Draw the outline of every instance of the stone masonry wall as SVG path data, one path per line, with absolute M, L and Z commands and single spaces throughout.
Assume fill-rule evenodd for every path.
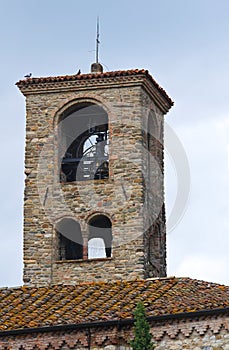
M 154 257 L 154 263 L 147 269 L 149 250 L 149 235 L 144 235 L 148 228 L 144 215 L 148 216 L 153 199 L 147 202 L 147 187 L 145 161 L 145 155 L 146 151 L 144 143 L 143 123 L 145 116 L 145 112 L 142 106 L 144 102 L 142 93 L 143 89 L 139 86 L 124 87 L 120 86 L 105 89 L 99 87 L 82 91 L 78 88 L 62 91 L 43 91 L 26 94 L 27 123 L 26 121 L 25 188 L 24 215 L 24 282 L 28 285 L 41 285 L 53 283 L 73 283 L 77 281 L 88 280 L 132 279 L 150 276 L 162 276 L 166 275 L 165 258 L 165 240 L 160 248 L 163 252 L 162 261 L 157 252 Z M 110 134 L 110 149 L 109 162 L 110 174 L 109 179 L 66 183 L 59 183 L 58 152 L 58 121 L 64 110 L 79 102 L 89 102 L 96 103 L 103 107 L 108 114 Z M 107 215 L 112 223 L 112 233 L 113 237 L 111 258 L 92 260 L 58 261 L 57 254 L 57 240 L 55 228 L 56 223 L 63 218 L 73 218 L 80 224 L 85 246 L 87 244 L 88 230 L 87 224 L 91 217 L 99 213 Z M 163 189 L 161 185 L 161 198 L 164 198 Z M 152 100 L 148 97 L 147 104 Z M 155 113 L 159 113 L 158 107 Z
M 143 216 L 145 231 L 145 272 L 147 277 L 166 276 L 166 235 L 165 218 L 164 195 L 164 117 L 162 112 L 143 89 L 141 98 L 143 111 L 143 127 L 144 132 L 143 143 L 145 151 L 143 154 L 143 171 L 145 182 L 145 189 L 146 193 L 145 204 L 145 208 Z

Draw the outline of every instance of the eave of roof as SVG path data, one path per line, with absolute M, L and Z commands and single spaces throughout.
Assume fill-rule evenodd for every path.
M 162 319 L 164 317 L 180 317 L 179 315 L 202 313 L 210 312 L 224 312 L 228 311 L 229 305 L 229 287 L 211 283 L 185 278 L 167 278 L 163 279 L 126 281 L 81 283 L 77 285 L 66 286 L 64 285 L 58 285 L 47 287 L 26 287 L 3 289 L 0 290 L 0 332 L 33 329 L 42 329 L 62 326 L 79 325 L 87 324 L 91 325 L 124 321 L 133 319 L 133 312 L 138 301 L 142 301 L 144 303 L 148 317 L 157 317 Z
M 128 82 L 135 78 L 143 79 L 145 78 L 149 83 L 157 92 L 164 101 L 166 113 L 173 105 L 173 102 L 166 92 L 155 80 L 150 74 L 148 70 L 142 69 L 132 69 L 130 70 L 123 70 L 100 73 L 94 73 L 82 74 L 59 76 L 51 77 L 33 77 L 21 80 L 16 83 L 19 89 L 25 94 L 41 90 L 50 88 L 53 92 L 56 87 L 68 88 L 73 86 L 80 87 L 84 87 L 88 88 L 90 83 L 93 87 L 94 86 L 102 81 L 101 88 L 105 82 L 111 85 L 116 80 L 118 84 Z
M 0 337 L 5 337 L 5 336 L 26 334 L 37 333 L 55 332 L 64 331 L 70 331 L 80 329 L 98 328 L 105 327 L 103 328 L 119 326 L 117 327 L 133 325 L 135 320 L 133 317 L 129 319 L 123 319 L 103 321 L 91 322 L 87 322 L 68 324 L 53 326 L 30 328 L 16 329 L 10 330 L 0 331 Z M 192 319 L 192 320 L 205 317 L 229 315 L 229 307 L 224 308 L 216 309 L 210 309 L 193 312 L 184 312 L 176 314 L 172 314 L 157 316 L 148 316 L 147 318 L 148 322 L 164 322 L 173 320 L 186 319 Z

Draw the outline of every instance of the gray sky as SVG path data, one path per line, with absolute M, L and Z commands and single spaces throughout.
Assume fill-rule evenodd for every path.
M 84 73 L 89 72 L 90 65 L 94 60 L 96 17 L 100 15 L 101 29 L 101 43 L 100 60 L 108 70 L 139 68 L 148 69 L 153 76 L 175 101 L 175 105 L 165 119 L 180 139 L 187 155 L 191 174 L 191 191 L 185 214 L 174 230 L 168 233 L 168 275 L 187 276 L 225 284 L 229 284 L 229 257 L 228 253 L 229 239 L 229 204 L 228 200 L 229 186 L 229 78 L 229 23 L 228 19 L 229 5 L 228 0 L 163 0 L 159 1 L 151 0 L 82 1 L 70 0 L 65 1 L 51 0 L 29 1 L 1 0 L 0 22 L 1 66 L 0 92 L 1 96 L 1 127 L 0 150 L 1 167 L 0 178 L 1 187 L 0 234 L 1 239 L 0 252 L 0 286 L 22 285 L 22 214 L 24 177 L 23 172 L 24 153 L 25 105 L 24 98 L 13 84 L 31 71 L 35 77 L 74 74 L 80 69 Z M 168 218 L 175 199 L 177 184 L 176 172 L 172 162 L 166 157 L 166 201 Z

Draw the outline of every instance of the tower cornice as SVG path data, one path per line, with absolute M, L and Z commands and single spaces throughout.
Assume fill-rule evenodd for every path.
M 166 114 L 172 106 L 173 102 L 166 92 L 154 79 L 149 73 L 148 70 L 142 69 L 133 69 L 131 70 L 125 70 L 113 71 L 111 72 L 82 74 L 48 77 L 28 78 L 17 82 L 16 84 L 22 93 L 26 96 L 32 94 L 51 93 L 63 91 L 83 90 L 100 89 L 115 88 L 120 87 L 141 86 L 153 97 L 160 108 Z

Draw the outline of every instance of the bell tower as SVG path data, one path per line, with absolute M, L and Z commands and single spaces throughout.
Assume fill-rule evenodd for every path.
M 166 276 L 166 238 L 164 200 L 164 176 L 163 153 L 164 117 L 173 103 L 166 93 L 145 69 L 105 72 L 100 64 L 95 62 L 92 66 L 92 73 L 40 78 L 29 78 L 19 81 L 17 85 L 26 98 L 26 131 L 24 221 L 24 281 L 25 285 L 72 284 L 84 281 L 133 279 Z

